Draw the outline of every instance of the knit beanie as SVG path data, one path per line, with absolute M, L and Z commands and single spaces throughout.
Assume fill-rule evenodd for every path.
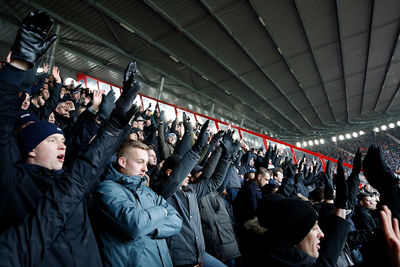
M 270 235 L 280 240 L 287 240 L 290 244 L 295 245 L 305 238 L 315 224 L 318 218 L 318 215 L 314 208 L 307 202 L 302 200 L 291 198 L 286 198 L 275 201 L 263 198 L 263 199 L 259 201 L 257 208 L 257 215 L 261 226 L 267 228 Z
M 60 134 L 64 135 L 63 131 L 56 125 L 52 123 L 46 122 L 36 122 L 29 125 L 22 129 L 20 133 L 20 139 L 22 143 L 23 149 L 25 154 L 27 154 L 31 151 L 45 139 L 49 136 L 53 134 Z
M 28 111 L 22 111 L 18 113 L 14 126 L 14 128 L 18 130 L 24 125 L 29 122 L 35 122 L 35 123 L 40 121 L 38 117 L 35 114 Z
M 169 133 L 167 136 L 167 138 L 174 137 L 176 137 L 176 134 L 174 133 Z

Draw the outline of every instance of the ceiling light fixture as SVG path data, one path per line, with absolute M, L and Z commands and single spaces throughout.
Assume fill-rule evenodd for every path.
M 132 33 L 135 33 L 135 31 L 131 28 L 125 24 L 124 23 L 120 23 L 120 27 L 121 26 L 127 30 L 128 31 Z

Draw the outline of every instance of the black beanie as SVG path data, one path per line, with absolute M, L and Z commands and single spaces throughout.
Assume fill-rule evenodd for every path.
M 291 198 L 286 198 L 281 200 L 273 201 L 266 199 L 262 199 L 258 204 L 257 211 L 259 222 L 261 226 L 267 228 L 269 235 L 281 240 L 287 240 L 290 244 L 295 245 L 302 241 L 311 230 L 318 218 L 318 215 L 314 208 L 307 202 L 302 200 Z
M 29 125 L 22 129 L 19 136 L 22 142 L 23 147 L 25 151 L 23 151 L 25 155 L 31 151 L 45 139 L 49 136 L 55 134 L 60 134 L 64 135 L 63 131 L 56 125 L 52 123 L 48 122 L 36 122 Z

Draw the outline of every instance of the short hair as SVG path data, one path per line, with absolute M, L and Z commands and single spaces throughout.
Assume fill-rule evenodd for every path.
M 372 195 L 373 194 L 362 192 L 360 192 L 357 196 L 358 201 L 360 202 L 361 201 L 365 201 L 363 200 L 367 197 L 371 197 Z
M 283 174 L 283 172 L 282 168 L 278 167 L 274 169 L 273 174 L 275 177 L 279 171 L 280 172 Z
M 258 177 L 259 175 L 264 176 L 266 176 L 266 174 L 270 174 L 268 175 L 272 176 L 272 172 L 263 167 L 262 167 L 258 168 L 258 169 L 255 174 L 255 177 Z
M 128 149 L 132 148 L 136 148 L 146 150 L 146 151 L 149 150 L 149 147 L 145 144 L 140 141 L 136 140 L 127 140 L 123 142 L 123 143 L 120 147 L 117 153 L 117 158 L 124 156 L 126 156 Z
M 245 174 L 244 177 L 245 180 L 254 179 L 250 177 L 255 174 L 251 172 L 249 172 Z

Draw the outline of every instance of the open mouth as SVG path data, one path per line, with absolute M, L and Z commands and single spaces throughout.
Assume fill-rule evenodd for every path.
M 60 162 L 64 162 L 65 155 L 63 154 L 61 154 L 57 156 L 57 158 Z

